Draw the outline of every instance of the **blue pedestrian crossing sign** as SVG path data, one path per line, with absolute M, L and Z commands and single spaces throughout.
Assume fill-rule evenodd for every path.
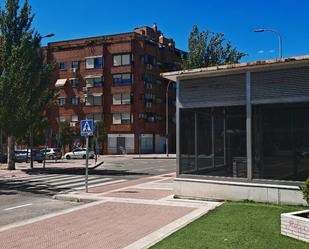
M 92 136 L 93 136 L 93 127 L 94 129 L 93 121 L 92 119 L 88 119 L 86 120 L 82 120 L 81 123 L 81 136 L 87 136 L 85 137 Z

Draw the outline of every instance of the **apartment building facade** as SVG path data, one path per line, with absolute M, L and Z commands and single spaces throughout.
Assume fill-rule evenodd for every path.
M 55 87 L 57 94 L 57 100 L 49 111 L 49 118 L 51 122 L 54 145 L 59 143 L 59 126 L 61 122 L 67 121 L 77 132 L 71 147 L 80 146 L 84 143 L 82 138 L 78 135 L 80 127 L 80 120 L 87 118 L 92 119 L 96 122 L 103 121 L 107 135 L 107 141 L 99 146 L 101 152 L 112 154 L 127 153 L 161 153 L 165 151 L 165 102 L 165 97 L 168 80 L 161 78 L 160 73 L 179 69 L 181 60 L 182 52 L 176 48 L 173 40 L 164 37 L 155 24 L 151 28 L 146 26 L 134 29 L 133 32 L 49 43 L 47 47 L 47 60 L 56 62 L 57 68 L 53 78 L 51 87 Z M 169 131 L 170 151 L 174 151 L 175 145 L 175 84 L 171 83 L 168 91 L 169 99 Z

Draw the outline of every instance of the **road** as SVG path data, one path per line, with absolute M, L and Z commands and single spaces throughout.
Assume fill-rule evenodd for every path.
M 73 202 L 68 202 L 52 199 L 52 195 L 62 192 L 69 192 L 84 189 L 84 168 L 85 164 L 83 160 L 65 160 L 56 163 L 52 162 L 48 162 L 44 170 L 41 165 L 36 164 L 34 169 L 29 169 L 25 164 L 23 171 L 29 175 L 25 177 L 18 177 L 9 179 L 0 177 L 0 227 L 6 225 L 62 210 L 82 204 Z M 102 165 L 94 169 L 89 169 L 89 186 L 95 186 L 109 184 L 116 182 L 125 181 L 138 178 L 175 172 L 175 159 L 136 159 L 125 157 L 119 157 L 107 156 L 98 160 L 105 162 Z M 90 167 L 94 167 L 94 162 L 91 161 Z

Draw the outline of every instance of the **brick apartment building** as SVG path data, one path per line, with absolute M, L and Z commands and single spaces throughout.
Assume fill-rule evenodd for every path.
M 160 77 L 160 73 L 179 69 L 182 51 L 175 48 L 175 42 L 171 39 L 165 38 L 154 23 L 152 28 L 146 26 L 134 29 L 133 32 L 49 43 L 47 47 L 47 60 L 56 62 L 58 66 L 54 76 L 52 84 L 57 90 L 57 100 L 54 105 L 49 111 L 49 117 L 52 126 L 53 140 L 53 146 L 59 145 L 58 137 L 60 122 L 68 121 L 78 135 L 81 119 L 91 118 L 95 121 L 103 121 L 108 135 L 106 143 L 99 145 L 101 152 L 113 154 L 120 153 L 161 153 L 165 151 L 165 94 L 168 81 Z M 169 88 L 169 135 L 170 151 L 175 150 L 175 86 L 171 84 Z M 83 144 L 83 138 L 76 136 L 73 143 L 70 147 Z

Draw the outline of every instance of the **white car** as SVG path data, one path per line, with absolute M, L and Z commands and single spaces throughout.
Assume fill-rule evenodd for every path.
M 64 156 L 64 158 L 69 159 L 85 159 L 86 157 L 86 148 L 77 148 L 75 149 L 71 152 L 66 153 Z M 95 155 L 94 151 L 89 150 L 89 158 L 92 159 L 96 156 Z

